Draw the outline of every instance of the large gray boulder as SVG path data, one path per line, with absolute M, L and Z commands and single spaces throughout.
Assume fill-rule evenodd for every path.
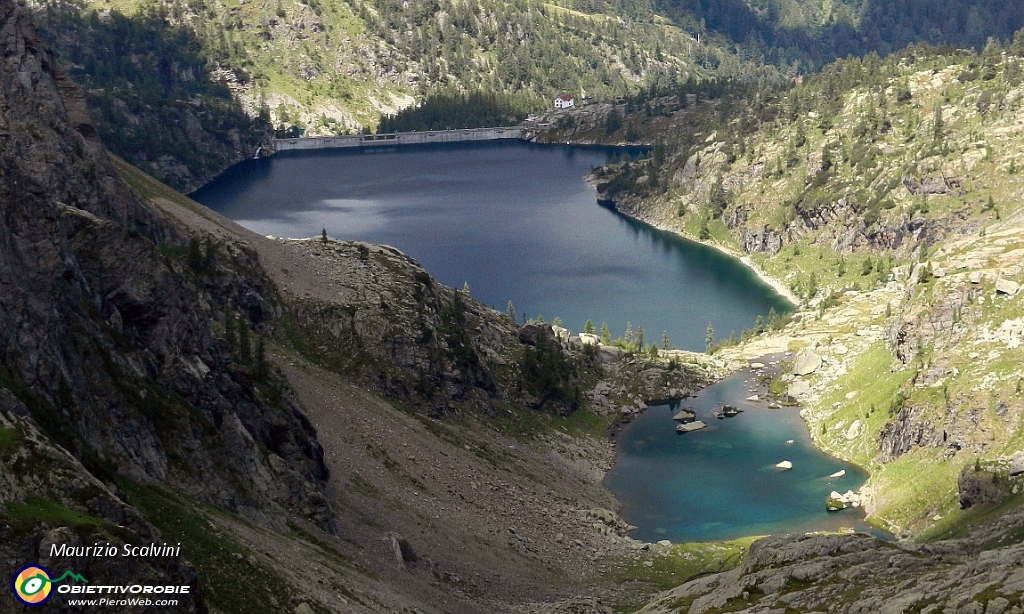
M 795 375 L 801 376 L 810 374 L 816 371 L 822 365 L 822 360 L 820 356 L 815 353 L 813 349 L 809 348 L 804 348 L 797 353 L 793 363 L 792 372 Z
M 1013 296 L 1019 291 L 1020 285 L 1014 281 L 1000 277 L 996 280 L 995 289 L 997 293 Z
M 532 346 L 536 346 L 539 344 L 544 344 L 544 341 L 554 341 L 555 334 L 551 326 L 543 322 L 531 320 L 520 328 L 518 332 L 518 338 L 521 343 Z

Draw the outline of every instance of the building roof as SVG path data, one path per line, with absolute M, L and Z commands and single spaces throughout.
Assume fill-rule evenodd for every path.
M 571 101 L 574 99 L 572 95 L 565 93 L 559 95 L 556 99 L 559 100 L 567 101 Z

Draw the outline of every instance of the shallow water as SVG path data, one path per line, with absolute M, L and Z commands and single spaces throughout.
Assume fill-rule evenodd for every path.
M 681 406 L 692 408 L 709 427 L 692 433 L 677 434 L 672 416 L 679 410 L 673 405 L 652 406 L 618 434 L 618 457 L 605 482 L 623 504 L 622 519 L 640 528 L 632 536 L 641 540 L 699 541 L 729 539 L 746 535 L 849 529 L 871 532 L 860 510 L 850 509 L 830 513 L 825 510 L 825 500 L 833 489 L 841 493 L 862 486 L 867 476 L 861 469 L 815 450 L 797 408 L 768 409 L 765 403 L 744 401 L 753 394 L 749 373 L 738 373 L 681 402 Z M 745 410 L 737 416 L 717 420 L 713 415 L 724 402 Z M 785 459 L 794 463 L 790 471 L 779 470 L 774 466 Z M 827 477 L 841 470 L 847 471 L 842 478 Z

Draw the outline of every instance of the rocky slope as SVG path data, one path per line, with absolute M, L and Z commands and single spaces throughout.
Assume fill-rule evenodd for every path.
M 836 613 L 873 612 L 962 612 L 1018 614 L 1024 610 L 1024 545 L 1021 541 L 1024 515 L 1019 507 L 996 522 L 980 528 L 962 538 L 918 547 L 890 544 L 864 535 L 834 536 L 776 536 L 755 543 L 743 565 L 731 571 L 695 580 L 667 592 L 640 611 L 645 614 L 795 611 L 814 611 Z

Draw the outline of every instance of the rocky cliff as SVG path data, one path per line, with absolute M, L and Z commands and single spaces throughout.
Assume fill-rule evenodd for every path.
M 122 484 L 159 484 L 271 525 L 284 523 L 284 509 L 302 509 L 314 522 L 329 528 L 333 517 L 322 496 L 326 469 L 311 425 L 286 398 L 271 401 L 216 333 L 217 322 L 239 309 L 239 295 L 265 296 L 260 303 L 270 310 L 275 302 L 267 278 L 239 276 L 244 260 L 214 254 L 208 266 L 233 284 L 207 286 L 171 267 L 167 255 L 187 246 L 187 235 L 120 182 L 89 122 L 82 93 L 59 68 L 22 12 L 11 2 L 0 3 L 0 174 L 0 264 L 0 423 L 0 472 L 2 479 L 4 574 L 38 557 L 48 560 L 47 546 L 58 532 L 71 545 L 107 538 L 115 542 L 158 543 L 159 532 L 125 502 Z M 195 583 L 195 573 L 181 558 L 161 564 L 104 560 L 78 561 L 78 572 L 100 581 L 131 571 Z M 204 611 L 201 592 L 188 599 L 190 611 Z M 243 313 L 244 326 L 257 326 L 259 314 Z

